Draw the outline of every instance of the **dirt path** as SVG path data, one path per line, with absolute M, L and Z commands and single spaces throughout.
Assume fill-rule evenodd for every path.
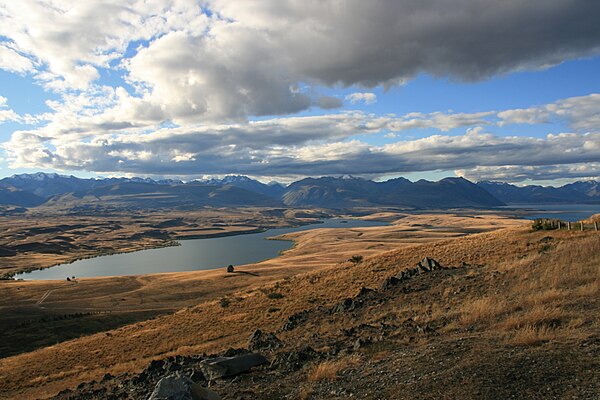
M 51 293 L 64 288 L 65 287 L 58 287 L 60 288 L 56 288 L 48 290 L 43 294 L 41 298 L 37 301 L 35 305 L 40 307 L 43 308 L 45 308 L 40 305 L 50 296 Z M 78 285 L 79 283 L 78 281 L 74 280 L 73 280 L 70 282 L 74 285 Z

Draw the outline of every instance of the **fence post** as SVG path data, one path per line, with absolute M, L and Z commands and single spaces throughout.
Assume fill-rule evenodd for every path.
M 570 221 L 567 221 L 567 229 L 570 230 L 571 230 L 571 225 Z
M 584 225 L 583 221 L 580 222 L 581 226 L 581 231 L 584 231 Z
M 598 222 L 596 221 L 595 220 L 594 225 L 595 231 L 598 231 Z

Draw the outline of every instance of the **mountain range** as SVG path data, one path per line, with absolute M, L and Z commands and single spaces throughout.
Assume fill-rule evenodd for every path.
M 559 187 L 528 186 L 520 187 L 506 183 L 483 181 L 476 184 L 462 178 L 445 178 L 437 182 L 422 180 L 412 182 L 404 178 L 397 178 L 382 182 L 347 176 L 337 177 L 305 178 L 286 186 L 276 182 L 265 184 L 245 176 L 227 176 L 222 179 L 195 180 L 188 182 L 177 180 L 155 180 L 148 178 L 94 178 L 86 179 L 63 175 L 38 172 L 39 173 L 14 175 L 0 180 L 0 205 L 12 205 L 24 207 L 48 206 L 66 208 L 88 207 L 175 208 L 189 208 L 207 206 L 275 206 L 339 208 L 382 206 L 423 209 L 431 208 L 479 207 L 486 208 L 515 203 L 600 203 L 600 183 L 595 181 L 581 181 Z

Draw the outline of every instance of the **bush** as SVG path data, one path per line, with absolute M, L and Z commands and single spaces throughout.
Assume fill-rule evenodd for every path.
M 280 299 L 284 297 L 281 293 L 275 292 L 270 292 L 272 293 L 268 293 L 267 296 L 270 299 Z
M 229 306 L 230 304 L 230 300 L 226 298 L 221 298 L 220 301 L 220 306 L 223 308 L 225 308 Z
M 359 255 L 354 255 L 347 261 L 354 263 L 352 264 L 357 264 L 361 262 L 363 260 L 363 256 Z
M 532 229 L 537 231 L 538 230 L 554 230 L 559 228 L 559 224 L 566 225 L 566 224 L 557 219 L 538 218 L 533 221 L 532 225 Z

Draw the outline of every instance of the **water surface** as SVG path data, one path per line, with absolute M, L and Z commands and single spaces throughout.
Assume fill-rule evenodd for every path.
M 523 218 L 532 220 L 538 218 L 554 218 L 572 222 L 586 219 L 595 214 L 600 213 L 600 204 L 510 204 L 502 208 L 514 209 L 530 211 L 527 215 L 522 215 Z
M 271 229 L 264 232 L 224 237 L 186 240 L 180 241 L 181 246 L 144 250 L 128 253 L 110 255 L 76 261 L 70 264 L 63 264 L 53 267 L 15 275 L 15 279 L 38 280 L 63 280 L 70 276 L 81 277 L 115 276 L 216 269 L 224 267 L 230 264 L 237 265 L 254 263 L 275 257 L 282 251 L 291 248 L 292 241 L 267 240 L 267 238 L 293 232 L 319 228 L 343 228 L 377 226 L 388 225 L 384 222 L 373 221 L 328 219 L 319 224 L 313 224 L 300 227 Z

